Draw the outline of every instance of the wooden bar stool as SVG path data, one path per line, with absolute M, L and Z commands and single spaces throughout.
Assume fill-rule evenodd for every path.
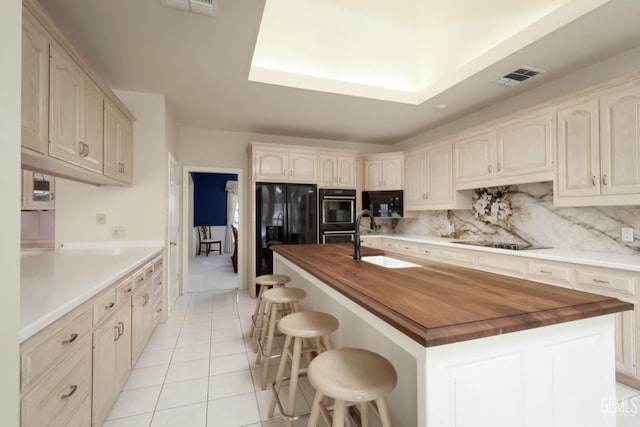
M 306 292 L 301 289 L 289 287 L 279 287 L 271 289 L 265 291 L 262 297 L 268 307 L 267 309 L 266 322 L 262 327 L 260 338 L 258 342 L 259 350 L 256 357 L 256 364 L 260 362 L 262 357 L 266 361 L 263 365 L 263 372 L 261 386 L 264 391 L 266 388 L 270 366 L 269 360 L 281 356 L 281 354 L 272 355 L 272 348 L 276 325 L 278 318 L 288 314 L 300 311 L 299 306 L 299 302 L 306 297 Z
M 306 375 L 308 368 L 300 368 L 300 361 L 303 353 L 310 361 L 312 353 L 318 354 L 333 348 L 330 335 L 338 329 L 339 323 L 335 317 L 323 312 L 302 311 L 290 314 L 282 318 L 278 324 L 278 329 L 286 336 L 278 371 L 272 390 L 274 394 L 271 401 L 269 412 L 269 417 L 273 417 L 276 404 L 286 421 L 285 427 L 289 427 L 304 414 L 295 415 L 295 400 L 299 375 Z M 284 410 L 279 397 L 280 388 L 285 380 L 290 380 L 289 389 L 287 411 Z M 285 368 L 289 360 L 291 360 L 290 377 L 284 377 Z M 303 347 L 304 342 L 308 339 L 314 339 L 316 345 Z
M 364 349 L 350 348 L 341 348 L 327 351 L 319 355 L 311 361 L 308 370 L 308 377 L 316 392 L 309 420 L 308 427 L 316 427 L 321 413 L 326 423 L 334 427 L 344 427 L 348 406 L 359 405 L 362 426 L 369 426 L 369 405 L 378 414 L 383 427 L 391 427 L 391 419 L 386 397 L 394 388 L 397 383 L 397 374 L 392 364 L 382 356 Z M 334 413 L 332 418 L 322 401 L 325 396 L 335 399 L 333 407 Z
M 252 324 L 249 335 L 254 338 L 254 352 L 257 352 L 258 345 L 257 341 L 260 335 L 264 321 L 265 311 L 264 313 L 265 305 L 262 296 L 265 290 L 266 290 L 270 287 L 281 287 L 292 280 L 289 276 L 277 274 L 271 274 L 267 275 L 256 276 L 255 283 L 260 286 L 257 297 L 256 306 L 252 318 Z

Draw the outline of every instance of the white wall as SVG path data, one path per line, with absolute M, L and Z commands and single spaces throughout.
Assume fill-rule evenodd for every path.
M 0 414 L 2 414 L 2 425 L 7 427 L 18 426 L 19 420 L 19 375 L 20 369 L 18 336 L 19 332 L 20 282 L 20 212 L 21 183 L 20 157 L 21 35 L 21 2 L 17 0 L 2 0 L 0 4 L 0 50 L 3 62 L 0 68 L 0 94 L 0 171 L 0 180 L 6 184 L 3 190 L 3 205 L 0 211 L 0 221 L 3 225 L 0 229 L 0 258 L 3 286 L 0 301 L 0 340 L 2 347 L 0 354 Z
M 167 230 L 167 180 L 168 172 L 165 97 L 161 95 L 126 91 L 116 91 L 117 95 L 130 110 L 136 118 L 134 125 L 133 183 L 131 187 L 99 187 L 60 179 L 56 181 L 57 194 L 56 207 L 56 243 L 84 241 L 103 241 L 112 240 L 111 231 L 113 226 L 125 226 L 125 240 L 164 240 Z M 97 226 L 95 218 L 97 213 L 106 213 L 106 224 Z
M 393 150 L 401 150 L 439 139 L 460 131 L 469 128 L 506 116 L 590 87 L 627 74 L 640 71 L 640 48 L 635 48 L 624 52 L 594 64 L 589 65 L 578 71 L 508 99 L 472 113 L 456 120 L 400 142 L 392 147 Z

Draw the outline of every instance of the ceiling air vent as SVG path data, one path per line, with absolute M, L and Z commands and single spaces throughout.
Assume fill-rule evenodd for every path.
M 503 85 L 508 86 L 514 86 L 519 84 L 526 80 L 536 76 L 541 73 L 545 72 L 544 70 L 538 69 L 531 67 L 526 66 L 522 66 L 517 69 L 502 76 L 493 81 L 494 83 Z
M 217 16 L 217 0 L 160 0 L 163 5 L 180 9 L 210 16 Z

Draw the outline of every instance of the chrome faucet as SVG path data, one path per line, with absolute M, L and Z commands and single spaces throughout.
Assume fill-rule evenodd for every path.
M 376 225 L 375 220 L 373 214 L 370 210 L 366 209 L 359 213 L 356 219 L 355 226 L 354 249 L 353 259 L 357 261 L 361 261 L 361 249 L 360 230 L 360 226 L 361 218 L 366 215 L 370 216 L 371 224 L 371 228 L 376 230 Z

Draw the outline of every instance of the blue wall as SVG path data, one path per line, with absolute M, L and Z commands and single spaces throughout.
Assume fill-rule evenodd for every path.
M 237 181 L 237 174 L 201 173 L 190 173 L 194 182 L 194 226 L 201 225 L 223 226 L 226 225 L 226 197 L 225 185 L 228 180 Z

